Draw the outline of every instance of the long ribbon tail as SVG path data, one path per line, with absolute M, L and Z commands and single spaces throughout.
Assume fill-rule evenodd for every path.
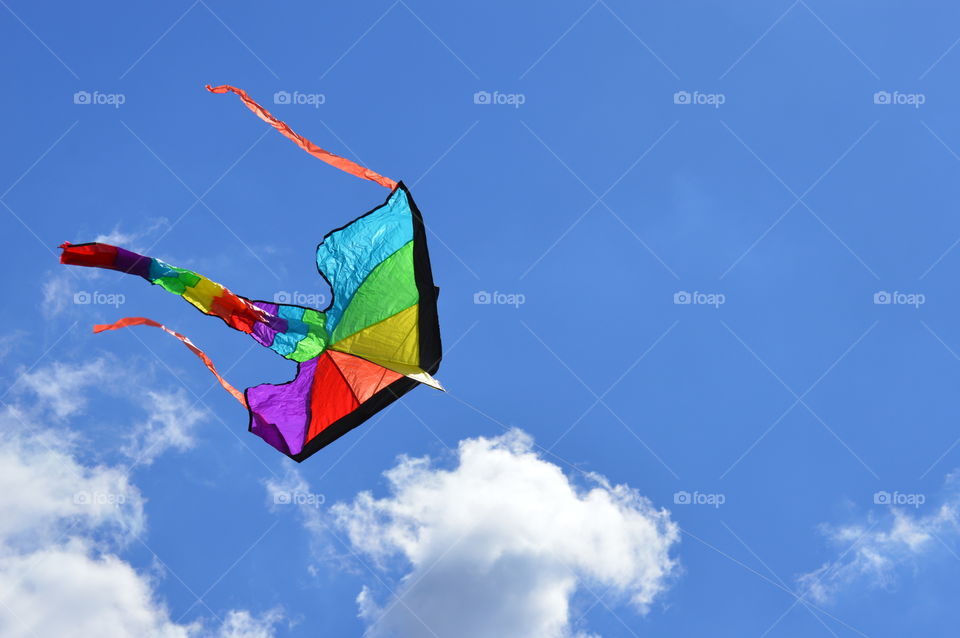
M 209 356 L 191 342 L 186 336 L 182 335 L 151 319 L 142 317 L 127 317 L 110 324 L 98 324 L 93 326 L 93 332 L 98 333 L 110 330 L 114 330 L 131 326 L 144 325 L 160 328 L 165 332 L 179 340 L 198 357 L 199 357 L 207 368 L 216 378 L 222 387 L 246 408 L 247 404 L 243 393 L 238 390 L 220 375 Z
M 244 90 L 228 85 L 213 87 L 206 85 L 208 91 L 219 94 L 232 92 L 239 96 L 246 106 L 264 121 L 272 125 L 276 130 L 299 146 L 303 150 L 317 158 L 339 169 L 351 174 L 377 183 L 389 189 L 393 190 L 397 185 L 396 181 L 381 175 L 350 160 L 332 153 L 315 145 L 309 140 L 296 133 L 284 122 L 276 118 L 248 95 Z

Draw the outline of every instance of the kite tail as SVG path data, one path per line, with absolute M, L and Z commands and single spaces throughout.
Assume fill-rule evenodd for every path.
M 266 313 L 246 299 L 234 294 L 219 284 L 188 270 L 173 267 L 160 260 L 141 255 L 115 246 L 99 243 L 72 244 L 66 242 L 60 246 L 63 251 L 59 260 L 63 264 L 109 269 L 139 276 L 180 296 L 206 314 L 220 317 L 228 325 L 242 332 L 252 333 L 255 324 L 269 319 Z M 227 382 L 217 371 L 209 357 L 186 337 L 150 319 L 139 317 L 128 317 L 109 325 L 94 325 L 94 333 L 137 325 L 147 325 L 159 328 L 178 339 L 200 358 L 227 391 L 246 407 L 246 402 L 242 393 Z
M 397 184 L 394 180 L 381 175 L 350 160 L 332 153 L 315 145 L 309 140 L 296 133 L 284 122 L 276 118 L 248 95 L 244 90 L 228 85 L 213 87 L 206 85 L 207 90 L 213 93 L 221 94 L 232 92 L 239 96 L 246 106 L 264 121 L 272 125 L 276 130 L 299 146 L 303 150 L 317 158 L 331 165 L 355 176 L 375 182 L 391 190 L 395 189 Z
M 248 405 L 243 394 L 220 375 L 209 356 L 190 341 L 186 336 L 182 335 L 151 319 L 142 317 L 126 317 L 112 324 L 98 324 L 93 326 L 93 333 L 139 325 L 146 325 L 159 328 L 179 340 L 198 357 L 199 357 L 207 368 L 215 377 L 223 388 L 245 407 Z

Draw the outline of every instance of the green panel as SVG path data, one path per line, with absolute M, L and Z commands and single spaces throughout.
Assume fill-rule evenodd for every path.
M 389 317 L 417 303 L 419 299 L 414 273 L 413 256 L 413 241 L 404 245 L 375 268 L 357 290 L 338 323 L 331 338 L 331 344 L 336 342 Z
M 298 362 L 303 362 L 318 356 L 322 353 L 327 344 L 327 335 L 325 326 L 326 318 L 324 314 L 308 308 L 301 319 L 307 328 L 307 333 L 298 343 L 294 352 L 285 357 Z
M 196 286 L 201 277 L 192 271 L 163 264 L 162 275 L 152 280 L 152 283 L 159 285 L 171 293 L 182 295 L 187 287 Z

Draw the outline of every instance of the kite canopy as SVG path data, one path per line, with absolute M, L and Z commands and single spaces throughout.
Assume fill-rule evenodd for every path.
M 285 453 L 300 461 L 375 414 L 420 383 L 443 389 L 431 376 L 439 368 L 441 349 L 436 303 L 438 289 L 433 284 L 422 217 L 405 187 L 401 182 L 383 205 L 324 238 L 317 251 L 317 267 L 332 287 L 333 301 L 323 314 L 320 328 L 327 345 L 321 346 L 318 355 L 300 363 L 297 378 L 285 385 L 266 384 L 250 388 L 245 392 L 251 415 L 250 429 Z M 289 320 L 298 321 L 310 311 L 301 307 L 255 302 L 261 309 Z M 270 347 L 284 356 L 293 357 L 302 344 L 274 337 Z
M 433 282 L 422 216 L 405 186 L 313 145 L 271 115 L 239 89 L 226 86 L 209 89 L 213 92 L 235 91 L 253 111 L 308 152 L 348 172 L 392 188 L 387 201 L 352 222 L 327 234 L 316 250 L 317 267 L 332 289 L 332 303 L 324 310 L 289 304 L 249 300 L 194 272 L 111 245 L 96 243 L 62 245 L 61 263 L 110 269 L 137 275 L 180 296 L 206 314 L 220 317 L 228 326 L 248 334 L 260 344 L 299 364 L 296 377 L 285 384 L 259 384 L 240 393 L 217 372 L 211 360 L 187 338 L 146 317 L 133 317 L 94 327 L 95 333 L 139 324 L 159 327 L 179 339 L 199 356 L 225 389 L 249 409 L 249 430 L 299 462 L 360 424 L 420 383 L 443 389 L 431 375 L 440 367 L 441 345 L 436 305 L 438 291 Z

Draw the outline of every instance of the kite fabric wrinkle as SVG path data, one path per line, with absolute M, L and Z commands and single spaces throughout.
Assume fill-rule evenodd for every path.
M 246 106 L 264 121 L 272 125 L 276 130 L 296 144 L 305 151 L 317 158 L 348 173 L 377 183 L 391 190 L 395 188 L 397 184 L 394 180 L 383 176 L 348 159 L 337 155 L 317 146 L 307 139 L 294 132 L 287 124 L 276 118 L 262 106 L 251 98 L 244 90 L 228 85 L 213 87 L 206 85 L 206 89 L 212 93 L 222 94 L 232 92 L 239 96 Z
M 205 314 L 215 316 L 281 356 L 297 363 L 297 376 L 283 384 L 258 384 L 241 393 L 220 375 L 210 358 L 186 337 L 149 318 L 133 317 L 94 326 L 94 333 L 141 325 L 158 327 L 179 340 L 201 359 L 220 384 L 249 410 L 249 430 L 281 452 L 300 462 L 357 426 L 420 384 L 444 390 L 432 375 L 438 370 L 442 354 L 437 311 L 438 288 L 434 285 L 422 217 L 404 183 L 390 180 L 313 145 L 261 108 L 240 89 L 224 86 L 209 89 L 214 92 L 234 91 L 256 113 L 311 154 L 353 174 L 392 188 L 386 202 L 325 236 L 316 250 L 317 269 L 331 287 L 332 301 L 324 311 L 299 305 L 248 299 L 199 274 L 126 249 L 102 243 L 62 244 L 62 264 L 110 269 L 140 277 L 179 296 Z

